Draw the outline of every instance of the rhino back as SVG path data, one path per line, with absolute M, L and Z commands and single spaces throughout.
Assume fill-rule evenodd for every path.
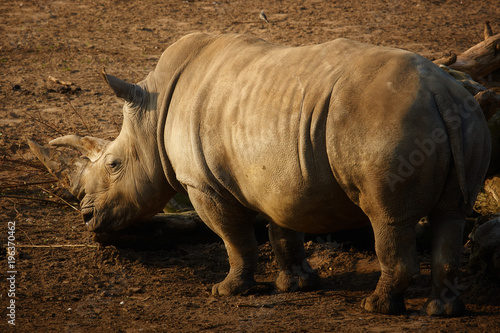
M 184 186 L 191 186 L 204 191 L 215 190 L 223 197 L 235 198 L 244 205 L 268 216 L 276 223 L 301 231 L 322 232 L 357 226 L 366 220 L 365 215 L 353 202 L 359 205 L 362 196 L 382 195 L 396 196 L 380 188 L 387 183 L 384 175 L 397 165 L 395 156 L 406 153 L 416 138 L 426 138 L 441 120 L 429 103 L 430 97 L 421 87 L 422 60 L 412 53 L 394 49 L 375 47 L 343 39 L 315 46 L 293 47 L 278 46 L 247 36 L 228 35 L 213 37 L 190 59 L 179 78 L 169 107 L 165 130 L 166 150 L 177 179 Z M 442 161 L 430 157 L 423 168 L 432 169 Z M 450 156 L 449 147 L 442 146 L 443 155 Z M 441 176 L 446 180 L 446 162 Z M 411 124 L 413 117 L 418 123 Z

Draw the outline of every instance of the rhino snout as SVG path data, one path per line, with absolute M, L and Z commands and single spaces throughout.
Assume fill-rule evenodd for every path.
M 91 225 L 94 219 L 94 209 L 92 208 L 85 208 L 87 209 L 82 209 L 81 213 L 84 221 L 88 228 Z
M 81 213 L 84 222 L 86 226 L 88 231 L 95 232 L 97 233 L 106 231 L 104 225 L 97 219 L 96 218 L 96 211 L 94 207 L 91 207 L 87 208 L 82 208 Z

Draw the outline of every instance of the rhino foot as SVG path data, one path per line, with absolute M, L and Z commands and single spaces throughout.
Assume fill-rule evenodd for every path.
M 430 316 L 442 316 L 451 317 L 462 316 L 465 312 L 465 306 L 463 302 L 458 298 L 457 298 L 451 302 L 445 303 L 439 299 L 434 299 L 428 302 L 426 308 L 426 313 Z
M 302 291 L 307 291 L 317 289 L 321 284 L 320 277 L 316 271 L 312 271 L 308 273 L 298 274 L 292 274 L 286 271 L 281 271 L 276 281 L 276 286 L 279 290 L 283 292 Z
M 394 296 L 390 297 L 386 295 L 382 295 L 373 294 L 362 301 L 361 306 L 366 310 L 370 312 L 374 312 L 378 313 L 394 315 L 400 314 L 405 312 L 406 308 L 405 307 L 404 300 L 403 296 Z
M 212 294 L 215 295 L 224 296 L 237 295 L 241 294 L 245 292 L 256 285 L 255 279 L 242 279 L 241 277 L 231 276 L 228 275 L 225 280 L 219 283 L 215 284 L 212 288 Z

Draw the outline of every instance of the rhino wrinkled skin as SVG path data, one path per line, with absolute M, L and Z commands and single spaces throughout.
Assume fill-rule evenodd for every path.
M 369 311 L 394 314 L 405 311 L 403 293 L 419 270 L 415 241 L 415 226 L 421 217 L 427 216 L 432 229 L 432 289 L 426 307 L 430 315 L 459 315 L 466 309 L 457 295 L 450 294 L 450 284 L 454 284 L 460 262 L 463 227 L 483 180 L 490 157 L 490 138 L 483 114 L 472 96 L 457 82 L 429 61 L 413 53 L 397 49 L 367 45 L 346 39 L 339 39 L 319 45 L 296 47 L 275 45 L 250 36 L 194 33 L 180 39 L 164 52 L 155 70 L 136 86 L 102 72 L 117 96 L 125 100 L 123 129 L 113 142 L 90 137 L 64 136 L 43 147 L 30 140 L 31 149 L 45 164 L 81 201 L 82 214 L 89 230 L 97 232 L 117 230 L 158 212 L 176 192 L 186 192 L 203 221 L 223 239 L 229 256 L 230 270 L 225 280 L 213 287 L 213 294 L 228 295 L 242 293 L 253 286 L 258 250 L 251 221 L 258 212 L 269 220 L 269 236 L 280 270 L 276 285 L 282 291 L 313 288 L 319 283 L 318 274 L 308 265 L 303 245 L 303 233 L 322 233 L 372 224 L 376 241 L 376 251 L 382 271 L 376 290 L 361 303 Z M 81 157 L 71 158 L 58 147 L 69 147 L 78 151 Z

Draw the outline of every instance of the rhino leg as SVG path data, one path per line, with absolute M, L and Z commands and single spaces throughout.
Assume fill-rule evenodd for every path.
M 387 314 L 399 314 L 405 311 L 404 296 L 404 292 L 412 281 L 414 276 L 419 273 L 419 267 L 416 248 L 415 225 L 418 221 L 418 219 L 404 223 L 389 223 L 383 219 L 377 220 L 370 217 L 374 231 L 376 252 L 381 268 L 381 275 L 374 293 L 362 301 L 362 307 L 371 312 Z
M 272 247 L 278 263 L 280 271 L 279 275 L 276 281 L 276 286 L 279 290 L 284 291 L 309 290 L 318 287 L 320 283 L 320 278 L 316 271 L 312 269 L 307 260 L 304 248 L 304 234 L 281 227 L 272 222 L 269 224 L 269 235 Z
M 223 281 L 213 286 L 212 290 L 212 294 L 217 295 L 235 295 L 243 293 L 255 285 L 254 273 L 257 267 L 258 247 L 257 241 L 255 237 L 253 222 L 255 214 L 236 202 L 229 202 L 221 197 L 215 192 L 208 194 L 189 187 L 188 191 L 189 197 L 195 209 L 204 223 L 223 239 L 228 254 L 230 266 L 230 271 Z
M 448 213 L 447 216 L 429 216 L 429 222 L 431 226 L 432 236 L 431 264 L 432 284 L 431 294 L 426 304 L 426 310 L 428 315 L 434 315 L 457 316 L 462 315 L 465 311 L 465 306 L 459 297 L 464 288 L 459 285 L 458 280 L 458 273 L 460 265 L 463 231 L 465 223 L 465 215 L 458 213 L 453 215 Z

